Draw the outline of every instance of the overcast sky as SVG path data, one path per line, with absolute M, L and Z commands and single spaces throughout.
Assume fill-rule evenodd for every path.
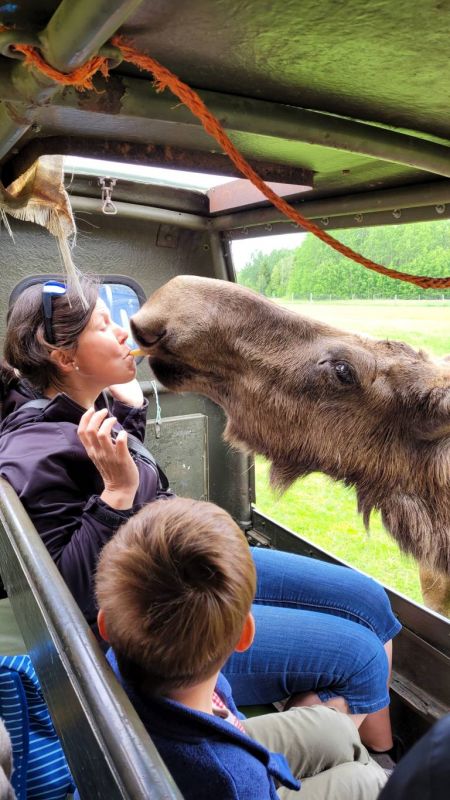
M 289 234 L 274 235 L 265 237 L 248 238 L 234 241 L 231 244 L 233 263 L 236 270 L 240 270 L 250 261 L 252 254 L 258 251 L 268 254 L 277 249 L 293 249 L 301 245 L 306 233 L 293 233 Z

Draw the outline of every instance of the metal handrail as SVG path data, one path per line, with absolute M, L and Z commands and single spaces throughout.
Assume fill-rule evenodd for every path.
M 1 574 L 19 627 L 41 684 L 42 690 L 82 800 L 97 798 L 113 800 L 183 800 L 181 795 L 149 736 L 122 688 L 114 677 L 98 644 L 15 492 L 7 482 L 0 478 L 0 552 Z

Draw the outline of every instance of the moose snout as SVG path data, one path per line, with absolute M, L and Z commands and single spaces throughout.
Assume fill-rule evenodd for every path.
M 130 327 L 134 339 L 143 349 L 150 349 L 160 342 L 166 333 L 166 328 L 160 324 L 150 325 L 145 320 L 141 321 L 138 314 L 130 318 Z

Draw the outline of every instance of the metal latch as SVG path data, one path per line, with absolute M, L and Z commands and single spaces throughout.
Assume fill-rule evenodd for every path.
M 253 529 L 245 531 L 245 535 L 250 545 L 257 547 L 273 548 L 270 538 L 266 535 L 260 532 Z
M 107 215 L 114 215 L 118 213 L 118 210 L 112 201 L 112 193 L 116 183 L 116 179 L 109 177 L 101 177 L 98 181 L 102 190 L 101 194 L 102 204 L 102 212 Z

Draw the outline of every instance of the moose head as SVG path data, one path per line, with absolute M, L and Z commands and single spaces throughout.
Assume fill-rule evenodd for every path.
M 192 276 L 178 276 L 156 291 L 132 319 L 132 332 L 144 351 L 149 354 L 153 373 L 169 389 L 176 392 L 190 391 L 204 394 L 223 407 L 227 416 L 225 439 L 233 445 L 265 455 L 271 462 L 271 482 L 283 489 L 297 478 L 317 470 L 356 488 L 359 508 L 367 524 L 372 508 L 380 509 L 384 524 L 405 552 L 413 554 L 422 567 L 422 585 L 432 606 L 445 612 L 450 593 L 446 580 L 438 598 L 430 587 L 436 586 L 435 574 L 450 574 L 450 361 L 436 359 L 401 342 L 375 339 L 345 332 L 284 309 L 248 289 L 229 282 Z

